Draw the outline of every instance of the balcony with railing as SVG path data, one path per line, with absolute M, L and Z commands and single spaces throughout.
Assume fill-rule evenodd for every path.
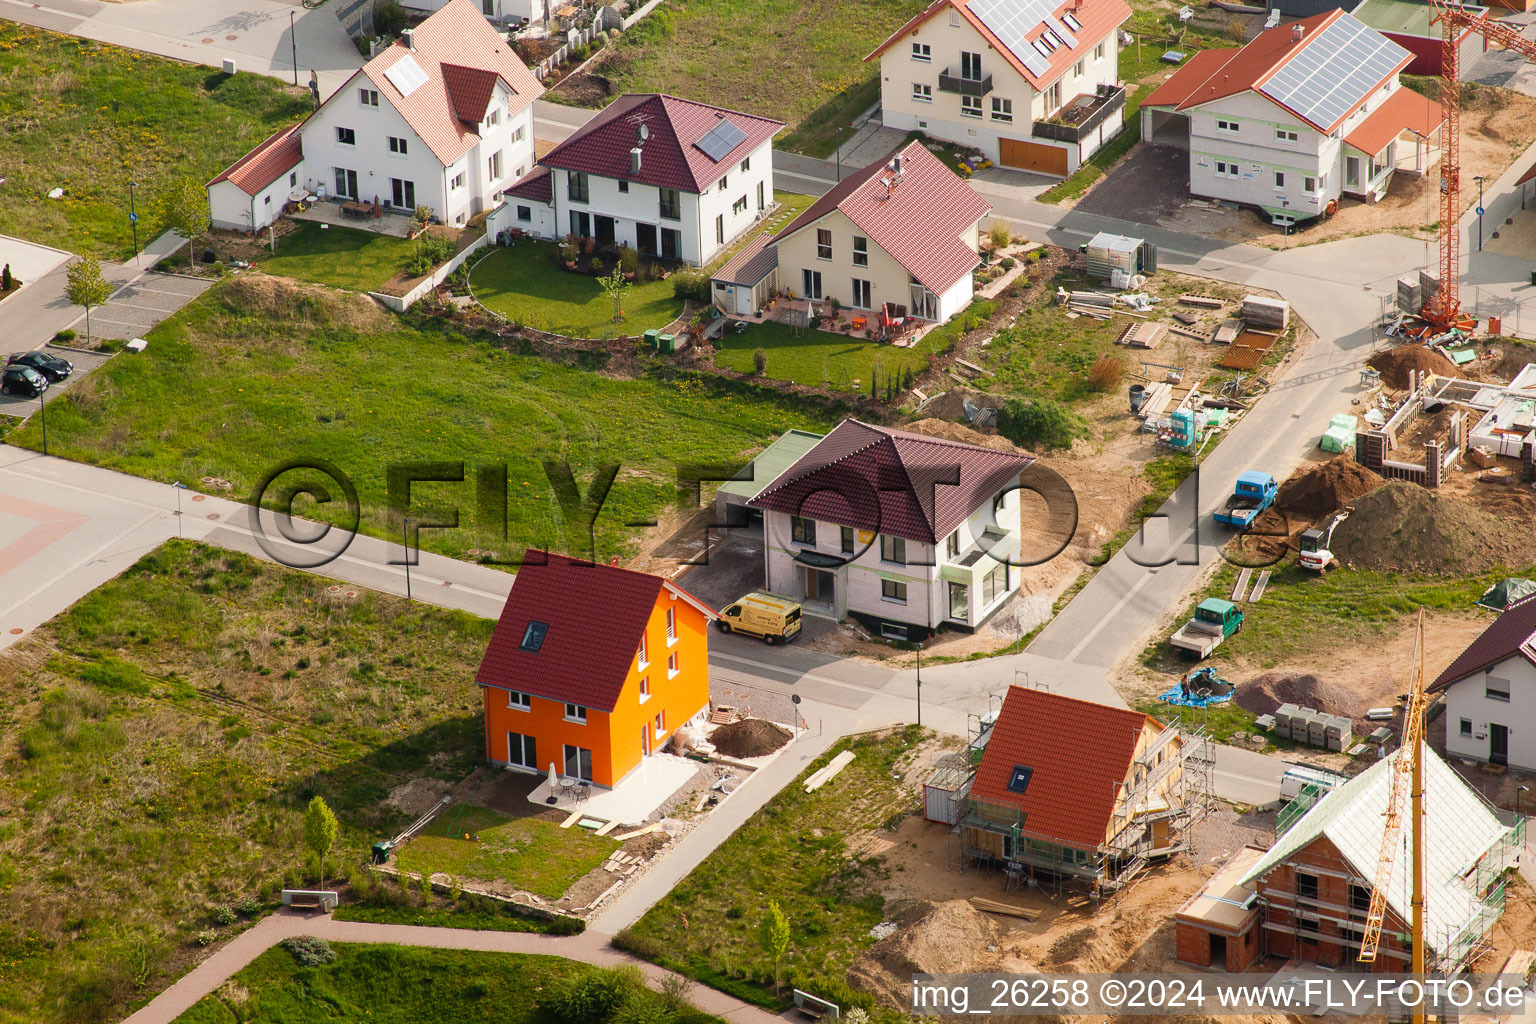
M 1032 132 L 1034 136 L 1061 142 L 1077 143 L 1090 136 L 1110 115 L 1124 107 L 1126 96 L 1124 86 L 1099 84 L 1093 94 L 1083 93 L 1066 104 L 1051 118 L 1034 122 Z
M 982 97 L 988 95 L 993 89 L 993 80 L 990 74 L 978 79 L 962 77 L 946 71 L 939 75 L 939 90 L 943 92 L 971 96 Z

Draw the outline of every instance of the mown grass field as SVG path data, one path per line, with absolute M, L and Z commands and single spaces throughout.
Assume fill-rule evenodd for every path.
M 863 63 L 864 56 L 926 5 L 920 0 L 845 0 L 832 4 L 799 0 L 764 0 L 746 5 L 736 0 L 689 0 L 663 6 L 634 27 L 619 45 L 616 54 L 595 67 L 620 92 L 663 92 L 785 121 L 788 129 L 775 140 L 776 147 L 824 158 L 836 147 L 836 127 L 846 125 L 879 100 L 878 62 Z
M 663 328 L 682 313 L 683 301 L 674 297 L 671 280 L 632 283 L 623 297 L 623 320 L 614 321 L 614 302 L 594 275 L 567 270 L 551 258 L 556 249 L 552 243 L 523 240 L 516 247 L 499 248 L 475 264 L 470 280 L 476 298 L 484 305 L 518 323 L 545 331 L 581 338 L 615 337 L 642 334 L 645 330 Z
M 319 223 L 303 220 L 297 230 L 281 236 L 276 253 L 261 260 L 260 265 L 266 273 L 357 291 L 378 290 L 402 269 L 414 243 L 407 239 L 349 228 L 333 226 L 323 229 Z
M 282 126 L 298 120 L 310 111 L 308 93 L 259 74 L 226 76 L 211 69 L 0 20 L 0 175 L 8 179 L 0 189 L 0 232 L 70 250 L 118 260 L 132 253 L 128 182 L 137 181 L 136 200 L 141 246 L 159 234 L 159 199 L 166 186 L 185 175 L 202 183 Z M 54 187 L 66 190 L 62 200 L 45 198 Z
M 555 1024 L 560 1019 L 539 1001 L 562 981 L 591 970 L 587 965 L 558 957 L 405 947 L 395 945 L 334 943 L 335 962 L 316 967 L 301 967 L 284 947 L 273 947 L 177 1019 L 177 1024 L 241 1024 L 251 1022 L 368 1021 L 383 1024 L 419 1024 L 428 1020 L 461 1024 Z M 625 1020 L 699 1024 L 718 1024 L 719 1019 L 689 1007 L 672 1012 L 659 993 L 644 990 L 633 998 L 638 1005 Z
M 318 881 L 302 848 L 302 813 L 311 795 L 323 795 L 340 819 L 342 833 L 325 872 L 330 883 L 352 872 L 372 841 L 391 834 L 409 818 L 383 801 L 391 789 L 414 778 L 461 780 L 482 757 L 482 727 L 473 680 L 492 622 L 366 592 L 348 604 L 328 599 L 325 577 L 268 566 L 245 555 L 171 540 L 0 657 L 0 956 L 0 1022 L 120 1020 L 130 1005 L 157 992 L 245 921 L 271 907 L 284 882 Z
M 617 466 L 617 477 L 592 524 L 598 558 L 625 552 L 646 523 L 677 500 L 676 465 L 730 462 L 789 427 L 829 430 L 833 423 L 795 401 L 711 378 L 645 376 L 629 380 L 574 366 L 510 352 L 439 328 L 431 321 L 406 322 L 384 313 L 364 298 L 264 277 L 243 277 L 222 283 L 152 332 L 143 358 L 115 359 L 75 386 L 48 409 L 49 444 L 54 453 L 164 481 L 220 477 L 233 481 L 232 495 L 247 498 L 260 480 L 285 460 L 313 456 L 328 460 L 357 482 L 363 531 L 398 538 L 399 518 L 388 514 L 387 474 L 389 466 L 433 461 L 466 464 L 464 483 L 416 483 L 411 488 L 412 518 L 459 513 L 460 529 L 419 531 L 423 547 L 463 557 L 470 548 L 495 551 L 507 561 L 529 543 L 592 554 L 581 511 L 566 516 L 550 478 L 565 459 L 583 497 L 600 465 Z M 501 533 L 499 508 L 481 515 L 477 466 L 507 465 L 506 535 Z M 33 422 L 8 437 L 11 444 L 40 448 L 40 427 Z M 331 507 L 300 503 L 295 511 L 325 518 Z
M 578 826 L 563 830 L 558 822 L 532 817 L 512 817 L 472 805 L 441 815 L 432 825 L 401 848 L 397 860 L 402 870 L 427 874 L 443 872 L 463 881 L 517 878 L 523 889 L 552 900 L 559 898 L 574 882 L 599 865 L 622 844 L 607 836 L 599 837 Z
M 844 980 L 848 967 L 873 940 L 868 932 L 884 918 L 884 900 L 880 888 L 886 872 L 879 857 L 849 856 L 849 842 L 865 832 L 885 827 L 916 808 L 916 795 L 891 775 L 916 753 L 924 732 L 914 725 L 903 730 L 842 740 L 807 768 L 807 775 L 847 748 L 857 755 L 832 782 L 808 795 L 798 782 L 785 787 L 633 926 L 620 933 L 620 944 L 638 955 L 759 1004 L 779 1009 L 786 1001 L 773 990 L 773 963 L 755 936 L 769 898 L 776 899 L 792 923 L 792 939 L 781 969 L 787 984 L 813 991 L 848 1007 L 851 1002 L 869 1003 L 871 997 L 851 991 Z

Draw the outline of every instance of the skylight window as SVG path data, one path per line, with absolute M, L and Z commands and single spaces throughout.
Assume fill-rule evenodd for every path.
M 1069 12 L 1064 14 L 1062 19 L 1069 27 L 1075 31 L 1082 31 L 1082 23 L 1071 13 Z
M 520 645 L 520 649 L 532 653 L 539 653 L 550 625 L 543 622 L 530 620 L 526 628 L 525 633 Z
M 1011 791 L 1022 795 L 1026 792 L 1033 773 L 1032 767 L 1020 765 L 1014 765 L 1007 787 Z
M 403 97 L 407 97 L 428 81 L 428 76 L 410 55 L 405 55 L 384 72 L 387 79 L 399 90 Z

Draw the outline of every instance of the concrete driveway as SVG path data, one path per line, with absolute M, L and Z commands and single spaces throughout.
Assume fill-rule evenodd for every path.
M 328 4 L 310 11 L 299 4 L 270 0 L 142 0 L 132 3 L 103 3 L 96 0 L 40 0 L 22 3 L 16 0 L 0 0 L 0 18 L 218 68 L 226 58 L 235 60 L 239 71 L 262 74 L 294 82 L 293 42 L 297 43 L 299 84 L 307 84 L 311 68 L 317 72 L 324 100 L 341 85 L 364 61 Z
M 211 286 L 212 279 L 197 279 L 150 272 L 117 292 L 106 304 L 93 311 L 89 319 L 93 337 L 131 339 L 142 336 L 158 323 L 176 312 Z M 78 329 L 83 333 L 83 324 Z
M 111 354 L 89 351 L 82 351 L 55 346 L 47 346 L 47 353 L 74 363 L 74 372 L 63 381 L 53 383 L 43 395 L 44 403 L 51 404 L 64 392 L 83 379 L 85 375 L 102 365 L 110 358 Z M 22 418 L 28 417 L 39 410 L 38 398 L 25 398 L 14 395 L 0 395 L 0 414 Z
M 8 236 L 0 236 L 0 266 L 9 265 L 15 278 L 23 283 L 23 287 L 41 279 L 71 258 L 70 253 Z M 0 311 L 6 310 L 6 306 L 0 306 Z

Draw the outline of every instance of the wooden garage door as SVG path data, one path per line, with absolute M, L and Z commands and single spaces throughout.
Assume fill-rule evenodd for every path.
M 1005 138 L 1000 138 L 1000 163 L 1005 166 L 1066 177 L 1068 171 L 1068 153 L 1065 148 Z

